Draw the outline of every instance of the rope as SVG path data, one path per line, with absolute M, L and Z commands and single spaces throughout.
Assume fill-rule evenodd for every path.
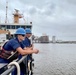
M 18 63 L 14 61 L 8 64 L 8 68 L 13 65 L 15 65 L 17 69 L 17 75 L 20 75 L 20 67 Z

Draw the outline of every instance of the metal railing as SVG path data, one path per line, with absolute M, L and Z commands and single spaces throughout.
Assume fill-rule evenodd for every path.
M 2 75 L 7 75 L 12 72 L 15 68 L 15 65 L 12 65 L 11 67 L 6 70 L 6 71 L 1 74 Z M 20 64 L 27 56 L 28 55 L 24 56 L 16 63 Z

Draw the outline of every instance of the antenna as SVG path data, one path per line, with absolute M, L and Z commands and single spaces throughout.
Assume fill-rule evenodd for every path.
M 8 5 L 8 1 L 6 1 L 6 16 L 5 23 L 7 23 L 7 13 Z
M 24 14 L 21 15 L 23 15 L 23 19 L 26 24 L 26 21 L 24 17 Z

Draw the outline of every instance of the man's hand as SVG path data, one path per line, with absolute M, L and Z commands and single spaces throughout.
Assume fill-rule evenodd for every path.
M 35 49 L 33 50 L 35 54 L 38 54 L 39 52 L 39 50 Z

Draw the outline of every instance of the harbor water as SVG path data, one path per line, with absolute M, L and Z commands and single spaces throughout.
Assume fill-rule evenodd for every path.
M 76 44 L 34 44 L 34 46 L 40 50 L 39 54 L 36 55 L 35 53 L 33 56 L 35 60 L 34 63 L 35 64 L 34 69 L 34 75 L 76 75 Z

